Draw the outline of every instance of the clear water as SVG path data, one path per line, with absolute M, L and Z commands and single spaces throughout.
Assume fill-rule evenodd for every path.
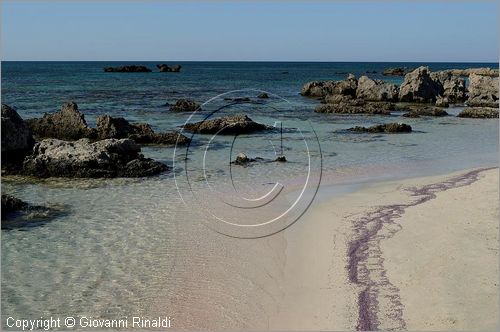
M 331 195 L 363 182 L 443 173 L 473 167 L 498 165 L 498 121 L 466 119 L 453 117 L 408 119 L 396 114 L 389 116 L 341 116 L 313 113 L 317 101 L 302 97 L 298 93 L 303 84 L 310 80 L 343 79 L 349 71 L 359 76 L 368 71 L 378 71 L 368 76 L 401 83 L 402 77 L 382 77 L 380 73 L 386 68 L 399 66 L 414 67 L 421 64 L 405 63 L 265 63 L 185 62 L 180 73 L 104 73 L 101 68 L 127 63 L 93 62 L 2 62 L 2 102 L 15 107 L 24 118 L 39 117 L 45 112 L 55 111 L 67 100 L 75 100 L 89 123 L 94 126 L 96 115 L 106 114 L 149 123 L 158 131 L 177 129 L 188 120 L 189 114 L 170 113 L 166 104 L 181 98 L 191 98 L 203 104 L 219 94 L 230 93 L 207 102 L 204 113 L 195 115 L 193 121 L 229 103 L 223 97 L 251 97 L 256 103 L 231 105 L 214 114 L 245 113 L 256 121 L 272 125 L 277 121 L 283 122 L 283 146 L 288 162 L 284 164 L 261 162 L 251 167 L 229 167 L 228 161 L 240 152 L 270 160 L 280 153 L 280 134 L 276 132 L 240 136 L 234 142 L 232 155 L 230 149 L 234 138 L 217 136 L 209 145 L 203 167 L 205 149 L 211 137 L 204 135 L 194 137 L 185 161 L 185 148 L 175 151 L 170 147 L 144 147 L 144 154 L 175 167 L 173 172 L 149 179 L 77 180 L 56 180 L 36 181 L 20 178 L 3 178 L 2 190 L 34 204 L 64 206 L 67 214 L 40 226 L 2 231 L 2 315 L 29 318 L 52 315 L 82 315 L 113 318 L 161 311 L 163 305 L 184 319 L 178 328 L 203 328 L 209 326 L 264 328 L 242 312 L 260 312 L 263 316 L 279 295 L 277 290 L 264 289 L 256 280 L 279 276 L 281 257 L 274 257 L 283 245 L 282 240 L 236 240 L 216 233 L 203 220 L 209 213 L 245 224 L 259 223 L 284 211 L 295 200 L 307 174 L 310 156 L 312 184 L 305 194 L 305 201 L 312 199 L 320 174 L 324 184 L 334 184 L 327 190 L 320 187 L 320 195 Z M 220 197 L 234 197 L 233 185 L 247 198 L 254 199 L 267 193 L 276 181 L 283 184 L 288 195 L 275 200 L 269 210 L 239 212 L 220 203 Z M 347 133 L 345 129 L 358 125 L 364 126 L 393 121 L 405 122 L 413 127 L 415 133 L 400 135 L 371 135 Z M 206 319 L 205 304 L 229 306 L 230 302 L 233 312 L 224 316 Z M 432 70 L 486 66 L 498 68 L 498 64 L 430 63 Z M 278 96 L 265 100 L 255 99 L 259 89 Z M 203 202 L 196 209 L 183 203 L 177 185 L 187 202 Z M 245 303 L 233 300 L 242 294 L 249 298 Z M 449 108 L 449 114 L 457 114 L 461 108 Z M 307 154 L 302 135 L 306 138 L 310 150 Z M 141 63 L 153 69 L 156 63 Z M 205 170 L 209 185 L 203 180 Z

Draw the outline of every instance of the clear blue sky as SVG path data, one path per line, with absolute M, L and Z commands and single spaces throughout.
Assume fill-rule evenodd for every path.
M 6 0 L 2 2 L 2 60 L 171 60 L 208 60 L 337 61 L 446 61 L 497 62 L 499 53 L 498 15 L 498 1 L 420 2 L 373 1 L 329 2 L 222 2 L 150 2 L 142 1 L 100 2 L 96 1 L 82 2 L 42 1 L 31 2 Z

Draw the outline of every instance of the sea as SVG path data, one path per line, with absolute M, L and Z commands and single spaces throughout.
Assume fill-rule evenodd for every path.
M 23 222 L 1 230 L 1 298 L 2 326 L 6 327 L 6 318 L 37 319 L 41 317 L 91 317 L 109 319 L 156 314 L 174 315 L 172 322 L 178 329 L 237 328 L 266 329 L 265 319 L 260 326 L 254 319 L 268 314 L 279 295 L 278 286 L 270 290 L 255 281 L 279 275 L 283 259 L 278 253 L 284 244 L 277 240 L 269 245 L 268 238 L 277 237 L 286 228 L 293 227 L 316 201 L 351 192 L 365 185 L 383 181 L 442 174 L 478 167 L 499 166 L 499 121 L 494 119 L 468 119 L 455 117 L 464 107 L 451 105 L 446 117 L 405 118 L 398 112 L 388 115 L 336 115 L 314 113 L 319 101 L 299 95 L 302 86 L 310 80 L 342 80 L 350 73 L 401 84 L 403 77 L 382 76 L 383 69 L 394 67 L 414 68 L 426 64 L 433 71 L 458 68 L 498 67 L 498 63 L 264 62 L 166 62 L 183 65 L 180 72 L 159 73 L 155 62 L 7 62 L 1 62 L 1 101 L 17 110 L 24 120 L 59 110 L 64 101 L 74 101 L 90 126 L 95 126 L 97 116 L 105 114 L 135 122 L 147 122 L 157 132 L 177 130 L 193 139 L 189 146 L 142 146 L 142 154 L 171 166 L 169 172 L 150 178 L 128 179 L 36 179 L 20 177 L 3 177 L 1 192 L 11 194 L 32 204 L 57 207 L 63 212 L 48 220 Z M 232 114 L 243 114 L 272 128 L 268 131 L 243 135 L 195 135 L 183 130 L 183 124 Z M 379 124 L 388 122 L 403 122 L 413 126 L 412 134 L 361 134 L 348 131 L 349 127 Z M 170 106 L 184 97 L 203 105 L 197 113 L 170 112 Z M 144 65 L 154 70 L 148 73 L 111 73 L 102 71 L 105 66 Z M 246 167 L 230 163 L 239 152 L 257 160 Z M 282 154 L 287 162 L 274 162 Z M 270 96 L 266 99 L 256 97 L 264 92 Z M 245 316 L 242 312 L 253 312 L 255 316 Z

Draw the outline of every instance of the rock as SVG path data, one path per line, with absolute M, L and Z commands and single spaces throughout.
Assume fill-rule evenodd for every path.
M 497 108 L 481 107 L 466 107 L 463 111 L 458 114 L 458 117 L 467 118 L 499 118 L 499 109 Z
M 449 107 L 449 103 L 448 98 L 440 96 L 438 96 L 435 103 L 435 106 L 440 107 L 446 108 Z
M 90 139 L 82 139 L 73 142 L 69 142 L 56 139 L 45 139 L 34 146 L 33 153 L 26 158 L 23 165 L 23 174 L 44 178 L 50 177 L 108 178 L 113 177 L 138 177 L 154 175 L 166 170 L 167 166 L 151 159 L 145 158 L 140 154 L 140 147 L 133 141 L 129 139 L 107 139 L 91 143 Z
M 27 203 L 17 198 L 10 195 L 5 194 L 1 194 L 1 216 L 2 220 L 10 213 L 19 211 L 27 207 L 28 205 Z
M 429 73 L 429 68 L 422 66 L 405 75 L 404 81 L 400 87 L 399 96 L 400 101 L 407 102 L 435 102 L 438 95 L 442 95 L 444 90 L 442 85 L 432 79 Z
M 403 76 L 409 71 L 405 68 L 398 67 L 396 68 L 389 68 L 384 70 L 383 73 L 384 76 Z
M 170 107 L 170 111 L 175 112 L 189 112 L 200 111 L 201 109 L 200 105 L 197 103 L 191 100 L 187 99 L 180 99 L 178 100 L 177 100 L 174 106 Z
M 180 72 L 182 66 L 177 64 L 171 67 L 165 64 L 159 64 L 161 65 L 157 65 L 157 69 L 158 68 L 160 72 Z
M 39 138 L 55 138 L 63 140 L 77 140 L 83 138 L 95 138 L 96 134 L 95 129 L 89 127 L 86 122 L 84 115 L 79 112 L 77 104 L 73 102 L 69 102 L 64 104 L 63 105 L 60 111 L 50 114 L 46 113 L 42 118 L 29 119 L 25 121 L 33 133 L 33 134 Z
M 106 115 L 97 117 L 97 137 L 100 139 L 108 139 L 112 138 L 119 139 L 127 138 L 132 139 L 137 143 L 143 144 L 180 145 L 184 145 L 190 142 L 190 139 L 183 135 L 177 132 L 155 133 L 149 124 L 143 123 L 132 124 L 123 118 L 114 118 Z
M 448 71 L 440 71 L 436 72 L 432 72 L 430 75 L 433 80 L 442 85 L 443 89 L 442 96 L 452 103 L 460 103 L 465 101 L 466 97 L 466 92 L 465 79 L 461 77 L 454 75 Z
M 488 67 L 484 68 L 477 68 L 459 69 L 455 69 L 445 70 L 445 72 L 449 72 L 451 75 L 458 76 L 470 76 L 471 74 L 475 74 L 484 76 L 497 77 L 499 76 L 499 69 L 497 68 L 493 69 Z
M 386 102 L 366 102 L 361 99 L 353 99 L 349 100 L 344 99 L 338 103 L 333 103 L 329 104 L 321 105 L 315 108 L 315 112 L 320 113 L 348 114 L 367 114 L 390 115 L 395 109 L 395 104 Z
M 236 158 L 232 163 L 238 165 L 245 165 L 251 162 L 256 160 L 254 159 L 249 158 L 246 154 L 242 153 L 239 153 Z
M 258 95 L 257 97 L 262 99 L 266 99 L 270 97 L 269 96 L 268 94 L 263 92 L 263 93 L 258 94 Z
M 279 156 L 274 160 L 277 162 L 286 162 L 287 160 L 285 156 L 283 155 Z
M 362 127 L 358 126 L 351 128 L 347 129 L 350 131 L 360 132 L 377 133 L 407 133 L 412 132 L 412 127 L 409 125 L 402 123 L 389 123 L 385 124 L 382 124 L 376 125 L 369 127 Z
M 356 92 L 356 97 L 364 99 L 368 101 L 398 101 L 399 88 L 394 84 L 387 83 L 380 80 L 375 80 L 371 79 L 366 76 L 361 76 L 358 81 L 358 84 Z
M 328 95 L 346 95 L 355 96 L 357 87 L 357 80 L 353 74 L 349 74 L 346 80 L 338 81 L 314 81 L 306 83 L 303 87 L 301 91 L 301 95 L 311 97 L 324 97 Z
M 446 116 L 449 114 L 441 108 L 440 107 L 428 106 L 423 106 L 411 105 L 407 107 L 411 110 L 407 113 L 403 114 L 404 117 L 408 117 L 417 118 L 421 116 L 432 116 L 439 117 Z
M 151 72 L 152 70 L 144 66 L 136 65 L 127 65 L 129 66 L 109 67 L 104 68 L 105 73 L 106 72 L 125 72 L 129 73 L 134 72 Z
M 203 134 L 224 134 L 228 135 L 239 134 L 244 134 L 269 129 L 268 126 L 255 122 L 245 115 L 235 115 L 231 116 L 227 116 L 220 118 L 193 123 L 189 123 L 184 126 L 186 130 Z
M 468 106 L 475 107 L 498 107 L 499 105 L 498 101 L 499 97 L 499 78 L 497 77 L 482 76 L 473 73 L 469 77 L 469 86 L 468 84 L 469 97 L 467 102 Z
M 2 104 L 1 109 L 1 148 L 2 156 L 6 153 L 13 153 L 22 152 L 31 149 L 34 143 L 34 141 L 30 129 L 16 111 L 7 105 Z

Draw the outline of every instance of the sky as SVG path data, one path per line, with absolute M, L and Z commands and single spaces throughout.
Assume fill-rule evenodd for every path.
M 67 1 L 35 1 L 3 0 L 2 4 L 1 41 L 2 60 L 26 60 L 181 61 L 410 61 L 427 62 L 498 62 L 499 52 L 498 1 L 446 1 L 438 2 L 422 1 L 349 1 L 287 2 L 257 1 L 253 2 L 165 1 L 89 1 L 85 2 Z

